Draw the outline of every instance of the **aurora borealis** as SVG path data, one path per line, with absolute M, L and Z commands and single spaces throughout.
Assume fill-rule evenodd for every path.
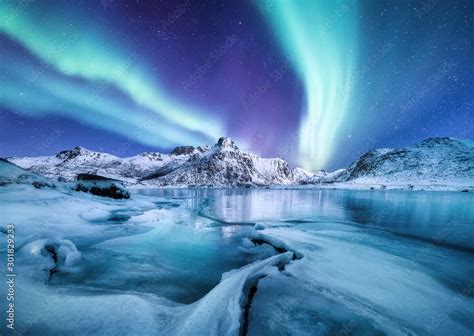
M 305 87 L 305 102 L 299 128 L 300 132 L 299 141 L 299 161 L 302 166 L 311 170 L 322 168 L 330 156 L 339 127 L 345 116 L 347 103 L 350 97 L 350 84 L 355 53 L 355 38 L 357 26 L 354 21 L 357 11 L 355 6 L 346 1 L 279 1 L 267 13 L 277 36 L 281 38 L 281 43 L 286 51 Z
M 58 10 L 47 14 L 59 19 L 45 22 L 43 16 L 31 15 L 28 6 L 37 6 L 31 2 L 24 11 L 6 5 L 3 11 L 5 18 L 0 24 L 1 30 L 28 50 L 41 62 L 45 62 L 63 76 L 48 74 L 35 75 L 42 69 L 29 69 L 19 63 L 15 68 L 16 72 L 10 75 L 17 80 L 12 84 L 6 83 L 5 104 L 22 112 L 24 104 L 33 113 L 41 111 L 64 113 L 68 116 L 126 135 L 132 135 L 130 128 L 145 129 L 132 139 L 142 143 L 158 146 L 172 146 L 184 140 L 193 143 L 211 137 L 216 137 L 223 133 L 219 125 L 196 108 L 185 106 L 170 96 L 160 87 L 159 78 L 150 79 L 140 63 L 133 65 L 135 58 L 140 58 L 115 41 L 111 40 L 100 31 L 100 27 L 94 27 L 94 22 L 84 28 L 80 26 L 86 19 L 73 11 L 70 16 Z M 127 108 L 115 102 L 108 89 L 113 87 L 129 99 L 133 107 Z M 7 90 L 24 86 L 25 79 L 27 84 L 20 100 Z M 71 78 L 83 79 L 93 83 L 91 91 L 82 83 L 78 85 L 70 82 Z M 14 64 L 16 55 L 9 55 L 7 50 L 5 59 Z M 52 95 L 51 99 L 44 99 L 44 95 Z M 161 128 L 159 132 L 150 128 Z M 147 123 L 151 123 L 150 127 L 144 127 Z M 202 122 L 206 123 L 206 127 L 202 127 Z M 144 110 L 148 112 L 146 116 Z
M 47 155 L 78 145 L 119 155 L 133 155 L 144 150 L 167 151 L 178 145 L 212 144 L 223 134 L 234 138 L 243 149 L 267 156 L 279 156 L 307 169 L 332 169 L 347 165 L 354 158 L 375 147 L 403 146 L 433 136 L 473 137 L 472 118 L 474 83 L 473 19 L 474 4 L 469 1 L 432 2 L 416 1 L 283 1 L 273 0 L 251 1 L 73 1 L 60 2 L 23 0 L 0 2 L 0 156 L 21 155 Z

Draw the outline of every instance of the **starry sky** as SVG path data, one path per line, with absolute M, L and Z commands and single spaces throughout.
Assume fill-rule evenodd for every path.
M 240 0 L 114 1 L 57 1 L 0 1 L 0 156 L 50 155 L 77 145 L 122 156 L 130 156 L 145 151 L 167 152 L 178 145 L 214 144 L 220 136 L 231 136 L 241 148 L 268 157 L 284 157 L 293 166 L 300 166 L 310 170 L 341 168 L 372 148 L 405 146 L 433 136 L 474 137 L 474 2 L 468 0 L 432 1 L 338 0 Z

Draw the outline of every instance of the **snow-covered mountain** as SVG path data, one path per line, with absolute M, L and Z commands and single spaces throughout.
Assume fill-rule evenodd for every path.
M 295 183 L 299 184 L 303 184 L 311 178 L 317 174 L 318 173 L 315 173 L 311 172 L 299 167 L 298 167 L 293 170 L 293 179 Z
M 4 159 L 0 158 L 0 187 L 8 186 L 14 184 L 23 184 L 32 185 L 37 188 L 46 187 L 55 187 L 55 184 L 50 180 L 46 178 L 27 171 Z
M 79 146 L 71 150 L 62 151 L 54 156 L 28 157 L 20 158 L 8 158 L 9 161 L 16 164 L 21 167 L 52 179 L 57 179 L 63 181 L 75 181 L 78 174 L 85 173 L 99 175 L 132 183 L 148 175 L 153 173 L 159 168 L 169 165 L 178 165 L 186 161 L 192 153 L 170 154 L 153 153 L 147 152 L 128 158 L 120 158 L 110 154 L 91 151 Z M 201 149 L 195 149 L 196 152 Z
M 217 187 L 240 186 L 289 185 L 303 184 L 347 188 L 409 188 L 420 186 L 434 189 L 448 185 L 451 189 L 471 189 L 474 185 L 474 141 L 451 138 L 432 138 L 425 140 L 419 144 L 400 149 L 378 149 L 368 152 L 353 163 L 346 169 L 340 169 L 330 173 L 324 171 L 310 172 L 300 168 L 291 170 L 285 160 L 277 158 L 266 159 L 249 153 L 242 152 L 230 138 L 223 137 L 213 146 L 179 146 L 168 154 L 149 152 L 126 158 L 120 158 L 110 154 L 91 151 L 81 147 L 61 152 L 54 156 L 11 158 L 7 159 L 23 168 L 43 176 L 62 181 L 75 181 L 79 174 L 92 174 L 123 181 L 130 185 L 157 186 L 204 186 Z
M 337 170 L 329 173 L 323 170 L 317 172 L 305 179 L 300 181 L 300 184 L 327 184 L 337 182 L 344 173 L 345 175 L 346 169 L 339 169 Z
M 399 149 L 378 149 L 370 151 L 352 163 L 334 182 L 346 182 L 355 187 L 359 186 L 404 187 L 412 188 L 417 186 L 428 187 L 439 186 L 470 187 L 474 186 L 474 141 L 445 137 L 440 138 L 429 138 L 418 144 Z
M 153 174 L 143 179 L 144 183 L 156 185 L 177 185 L 200 186 L 254 186 L 276 184 L 291 184 L 293 181 L 293 173 L 289 168 L 287 162 L 281 159 L 265 159 L 252 154 L 242 152 L 230 138 L 220 138 L 216 145 L 201 153 L 191 155 L 188 160 L 175 169 L 170 171 L 168 167 L 164 167 Z
M 255 155 L 242 152 L 230 138 L 222 137 L 213 147 L 205 146 L 194 147 L 190 146 L 181 146 L 174 149 L 171 153 L 167 154 L 146 152 L 129 158 L 120 158 L 110 154 L 91 151 L 81 147 L 77 147 L 71 150 L 63 151 L 54 156 L 15 158 L 7 158 L 12 162 L 23 168 L 47 177 L 64 181 L 75 181 L 78 174 L 93 174 L 124 181 L 131 185 L 137 183 L 153 186 L 211 186 L 215 187 L 226 186 L 254 186 L 276 184 L 289 184 L 294 183 L 294 176 L 293 171 L 289 169 L 287 162 L 278 158 L 271 159 L 261 158 Z
M 79 174 L 76 182 L 64 183 L 55 181 L 26 170 L 4 159 L 0 158 L 0 187 L 16 185 L 22 185 L 26 186 L 30 185 L 38 189 L 53 189 L 65 193 L 70 193 L 71 190 L 90 193 L 94 195 L 118 199 L 129 198 L 131 194 L 121 184 L 120 182 L 103 177 L 94 175 L 83 174 Z

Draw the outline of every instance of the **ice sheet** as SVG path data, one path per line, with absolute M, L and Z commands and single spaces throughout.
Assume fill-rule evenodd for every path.
M 17 243 L 17 328 L 27 335 L 89 334 L 108 335 L 237 335 L 244 329 L 250 335 L 348 335 L 404 334 L 471 335 L 472 329 L 474 261 L 472 251 L 472 196 L 444 193 L 438 195 L 307 190 L 215 191 L 182 190 L 132 195 L 130 200 L 112 200 L 59 188 L 37 189 L 30 185 L 15 184 L 0 188 L 0 209 L 5 223 L 15 223 Z M 0 246 L 0 258 L 5 259 L 5 243 Z M 0 286 L 0 295 L 4 297 L 5 286 Z

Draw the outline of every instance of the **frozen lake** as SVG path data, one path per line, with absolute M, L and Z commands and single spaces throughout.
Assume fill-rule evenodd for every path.
M 213 335 L 366 335 L 395 334 L 472 335 L 474 328 L 474 196 L 469 193 L 437 192 L 243 189 L 145 189 L 135 191 L 131 201 L 115 201 L 86 196 L 79 203 L 47 194 L 43 203 L 34 198 L 22 200 L 21 192 L 0 195 L 8 222 L 17 223 L 18 241 L 17 327 L 28 335 L 81 334 L 100 334 Z M 34 252 L 47 239 L 53 239 L 59 250 L 62 239 L 72 242 L 82 254 L 80 261 L 53 274 L 47 273 L 47 254 Z M 66 217 L 58 217 L 44 211 L 49 199 Z M 45 222 L 41 231 L 21 230 L 20 225 Z M 70 227 L 55 232 L 52 226 L 70 217 Z
M 287 189 L 143 189 L 136 192 L 143 195 L 150 195 L 172 199 L 189 201 L 200 214 L 216 220 L 223 225 L 235 223 L 241 225 L 267 221 L 274 222 L 284 222 L 288 225 L 309 222 L 324 224 L 339 223 L 359 226 L 368 230 L 375 228 L 398 234 L 449 245 L 455 248 L 474 250 L 474 196 L 468 193 L 450 192 L 433 192 L 341 190 Z

